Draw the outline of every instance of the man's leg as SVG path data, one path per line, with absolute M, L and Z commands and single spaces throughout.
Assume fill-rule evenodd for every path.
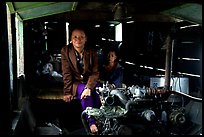
M 93 98 L 94 97 L 90 96 L 85 99 L 81 99 L 81 95 L 85 87 L 85 84 L 79 84 L 77 88 L 77 99 L 79 99 L 81 103 L 82 107 L 82 110 L 84 110 L 88 107 L 93 107 Z M 88 116 L 86 116 L 86 120 L 88 121 L 90 127 L 92 124 L 96 124 L 95 119 L 92 117 L 88 118 Z

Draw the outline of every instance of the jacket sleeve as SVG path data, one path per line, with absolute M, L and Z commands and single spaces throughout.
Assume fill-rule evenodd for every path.
M 64 84 L 63 91 L 65 95 L 69 95 L 72 94 L 72 77 L 70 68 L 70 64 L 68 60 L 68 50 L 67 52 L 68 48 L 67 50 L 64 46 L 61 50 L 61 58 L 62 70 L 63 80 Z
M 92 63 L 90 63 L 92 66 L 92 70 L 90 71 L 92 71 L 90 76 L 89 77 L 87 82 L 86 87 L 91 89 L 92 90 L 94 89 L 99 79 L 99 70 L 98 57 L 97 52 L 94 50 L 92 50 L 90 56 L 90 62 Z

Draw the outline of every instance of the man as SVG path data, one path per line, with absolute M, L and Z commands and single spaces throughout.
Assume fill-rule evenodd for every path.
M 68 45 L 64 46 L 61 50 L 61 54 L 62 70 L 64 85 L 64 101 L 69 102 L 74 98 L 76 98 L 80 100 L 82 107 L 83 111 L 84 110 L 88 107 L 95 107 L 99 108 L 101 104 L 100 103 L 99 95 L 96 93 L 95 88 L 98 82 L 99 77 L 98 62 L 98 58 L 97 53 L 96 51 L 92 49 L 88 49 L 86 46 L 87 38 L 85 31 L 81 28 L 76 28 L 72 31 L 71 38 L 71 43 Z M 87 118 L 87 119 L 89 123 L 91 133 L 97 133 L 98 131 L 95 121 L 93 118 Z

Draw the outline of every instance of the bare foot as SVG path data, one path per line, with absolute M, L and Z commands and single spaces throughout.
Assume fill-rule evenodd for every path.
M 96 125 L 94 124 L 93 123 L 90 127 L 91 133 L 96 134 L 98 131 L 98 129 Z

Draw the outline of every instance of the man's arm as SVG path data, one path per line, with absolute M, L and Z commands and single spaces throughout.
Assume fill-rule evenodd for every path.
M 71 95 L 72 91 L 71 92 L 72 86 L 72 77 L 70 67 L 69 68 L 68 56 L 66 48 L 62 48 L 61 52 L 61 56 L 62 72 L 64 85 L 63 89 L 64 93 L 64 95 Z

